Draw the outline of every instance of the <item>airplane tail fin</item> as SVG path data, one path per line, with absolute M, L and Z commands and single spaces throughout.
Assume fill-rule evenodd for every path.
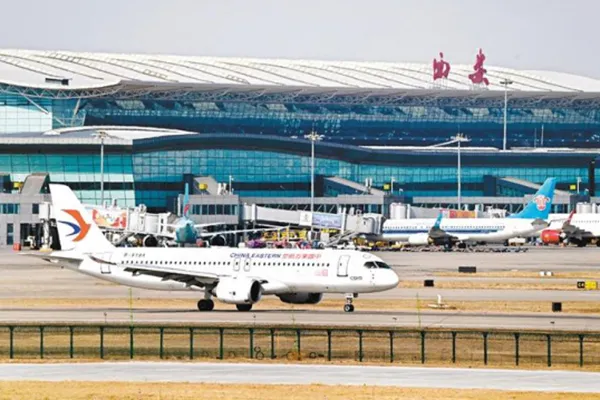
M 68 186 L 62 185 L 50 184 L 49 186 L 52 198 L 53 213 L 56 220 L 60 243 L 62 250 L 74 250 L 77 252 L 99 252 L 115 248 L 106 238 L 100 229 L 94 222 L 90 215 L 73 192 Z
M 183 202 L 183 217 L 188 218 L 189 216 L 190 203 L 189 202 L 189 185 L 187 182 L 185 185 L 184 199 Z
M 548 219 L 551 210 L 557 178 L 548 178 L 521 212 L 511 215 L 512 218 L 536 219 L 540 219 L 544 220 Z
M 441 222 L 443 217 L 443 213 L 441 210 L 433 226 L 434 229 L 440 229 Z

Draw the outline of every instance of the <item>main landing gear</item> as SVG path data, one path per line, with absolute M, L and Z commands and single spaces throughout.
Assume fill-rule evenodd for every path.
M 346 299 L 346 303 L 344 306 L 344 312 L 353 312 L 354 310 L 354 305 L 352 304 L 353 300 L 353 298 L 358 297 L 358 294 L 348 293 L 345 295 Z
M 197 304 L 199 312 L 200 311 L 212 311 L 214 308 L 214 304 L 213 300 L 209 299 L 201 299 L 203 300 L 199 300 Z
M 199 311 L 212 311 L 214 308 L 214 301 L 210 298 L 212 297 L 210 292 L 206 291 L 204 295 L 204 299 L 198 301 L 197 306 Z

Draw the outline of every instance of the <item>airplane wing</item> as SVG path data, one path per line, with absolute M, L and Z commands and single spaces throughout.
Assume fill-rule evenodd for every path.
M 145 275 L 159 277 L 163 280 L 171 280 L 185 283 L 189 285 L 208 286 L 215 286 L 219 280 L 219 275 L 203 272 L 197 272 L 179 268 L 143 265 L 139 265 L 130 265 L 124 266 L 124 271 L 133 273 L 131 275 Z
M 430 239 L 437 245 L 446 244 L 450 245 L 459 242 L 463 241 L 467 241 L 470 239 L 469 235 L 463 234 L 449 234 L 444 230 L 440 227 L 443 215 L 441 211 L 434 224 L 430 229 L 428 234 Z
M 49 253 L 39 252 L 24 252 L 20 253 L 17 253 L 21 256 L 30 257 L 34 258 L 41 259 L 50 263 L 62 265 L 67 264 L 77 267 L 80 265 L 83 260 L 80 254 L 76 254 L 67 252 L 53 252 Z

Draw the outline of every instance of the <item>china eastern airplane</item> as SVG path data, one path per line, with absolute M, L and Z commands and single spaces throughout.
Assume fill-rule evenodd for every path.
M 282 302 L 296 304 L 318 304 L 325 293 L 345 293 L 346 297 L 345 312 L 355 311 L 351 300 L 359 294 L 384 291 L 397 287 L 399 279 L 395 272 L 378 257 L 358 251 L 209 248 L 115 248 L 104 236 L 74 194 L 67 186 L 50 184 L 52 203 L 62 250 L 35 256 L 84 274 L 108 281 L 136 288 L 173 291 L 197 291 L 205 293 L 203 299 L 198 301 L 198 310 L 210 311 L 214 308 L 213 296 L 223 303 L 235 304 L 239 311 L 248 311 L 265 295 L 276 295 Z
M 414 245 L 442 245 L 450 247 L 456 244 L 463 247 L 468 243 L 501 243 L 511 238 L 518 237 L 527 237 L 547 227 L 547 221 L 553 200 L 556 178 L 548 178 L 531 200 L 520 213 L 514 214 L 507 218 L 453 218 L 442 220 L 441 212 L 437 219 L 411 219 L 389 220 L 385 221 L 379 240 L 402 242 Z

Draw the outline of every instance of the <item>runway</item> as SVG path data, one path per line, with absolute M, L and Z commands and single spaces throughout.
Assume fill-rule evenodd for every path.
M 483 369 L 433 368 L 316 365 L 219 363 L 143 362 L 107 362 L 103 363 L 57 364 L 0 364 L 0 380 L 9 381 L 108 381 L 219 383 L 278 384 L 310 384 L 388 386 L 460 389 L 475 389 L 556 392 L 573 392 L 596 393 L 600 392 L 600 373 L 565 371 L 530 371 Z
M 133 320 L 138 323 L 228 324 L 233 323 L 252 325 L 264 325 L 281 324 L 327 326 L 375 326 L 390 327 L 439 328 L 515 329 L 559 330 L 580 332 L 591 331 L 600 331 L 600 316 L 546 314 L 538 313 L 519 314 L 475 313 L 444 311 L 404 312 L 400 311 L 388 312 L 358 311 L 351 313 L 328 310 L 304 311 L 300 310 L 290 311 L 263 311 L 259 310 L 246 313 L 234 311 L 217 311 L 201 313 L 196 310 L 140 309 L 133 311 Z M 102 323 L 130 323 L 130 313 L 128 308 L 70 308 L 62 309 L 19 308 L 10 310 L 0 309 L 0 323 L 31 322 Z

